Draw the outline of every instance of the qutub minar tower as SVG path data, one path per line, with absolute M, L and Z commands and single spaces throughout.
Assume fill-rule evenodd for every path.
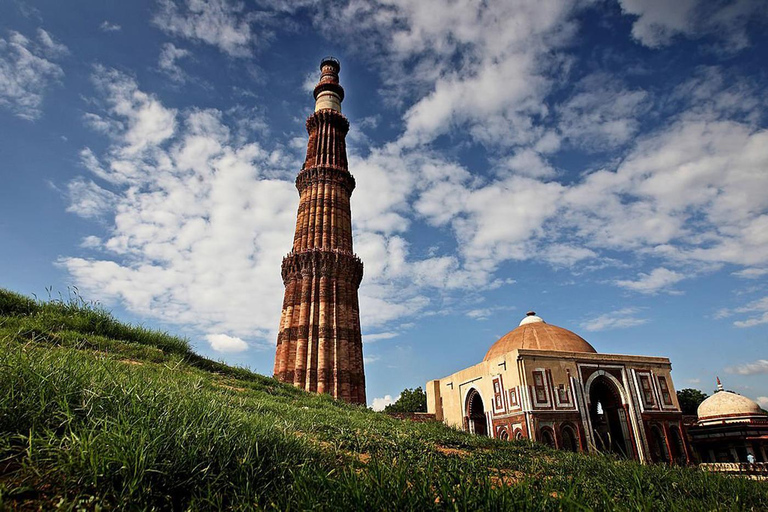
M 282 271 L 285 293 L 276 350 L 274 376 L 280 380 L 312 392 L 325 393 L 352 403 L 366 404 L 358 293 L 363 274 L 363 263 L 353 252 L 351 225 L 350 197 L 356 183 L 348 168 L 345 141 L 350 122 L 340 113 L 344 92 L 339 82 L 340 63 L 334 58 L 325 58 L 321 63 L 321 77 L 314 90 L 315 108 L 306 123 L 309 139 L 305 161 L 296 179 L 296 186 L 300 195 L 293 249 L 283 260 Z

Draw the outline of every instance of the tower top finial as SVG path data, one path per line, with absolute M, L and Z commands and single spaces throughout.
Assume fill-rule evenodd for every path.
M 724 389 L 719 378 L 719 376 L 716 377 L 717 383 L 717 391 L 723 391 Z
M 337 74 L 340 69 L 340 61 L 332 56 L 325 56 L 321 61 L 320 66 L 321 72 L 325 66 L 330 66 L 335 68 Z
M 331 109 L 341 113 L 341 103 L 344 98 L 344 91 L 342 87 L 339 83 L 339 78 L 340 64 L 338 59 L 329 56 L 322 59 L 320 64 L 321 76 L 319 81 L 314 90 L 314 97 L 316 102 L 315 111 L 326 109 Z

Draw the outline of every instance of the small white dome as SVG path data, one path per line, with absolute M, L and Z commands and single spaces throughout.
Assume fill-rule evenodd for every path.
M 697 410 L 697 414 L 699 422 L 703 422 L 715 420 L 747 421 L 754 416 L 765 416 L 758 404 L 752 400 L 742 395 L 728 391 L 719 391 L 714 394 L 703 401 L 699 406 Z
M 534 311 L 529 311 L 526 316 L 520 321 L 519 326 L 522 326 L 527 324 L 536 323 L 545 323 L 543 319 L 536 315 Z

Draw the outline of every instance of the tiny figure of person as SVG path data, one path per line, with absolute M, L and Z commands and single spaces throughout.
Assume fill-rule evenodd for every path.
M 752 453 L 748 453 L 747 456 L 747 460 L 749 464 L 754 464 L 756 461 L 755 457 Z

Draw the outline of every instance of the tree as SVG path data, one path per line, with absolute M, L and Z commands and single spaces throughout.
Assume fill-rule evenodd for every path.
M 682 413 L 689 415 L 696 415 L 698 406 L 709 396 L 706 394 L 699 390 L 690 388 L 688 388 L 677 391 L 678 399 Z
M 414 389 L 404 389 L 397 401 L 385 407 L 383 411 L 387 413 L 396 412 L 404 412 L 408 413 L 419 412 L 427 412 L 427 398 L 425 393 L 420 386 Z

